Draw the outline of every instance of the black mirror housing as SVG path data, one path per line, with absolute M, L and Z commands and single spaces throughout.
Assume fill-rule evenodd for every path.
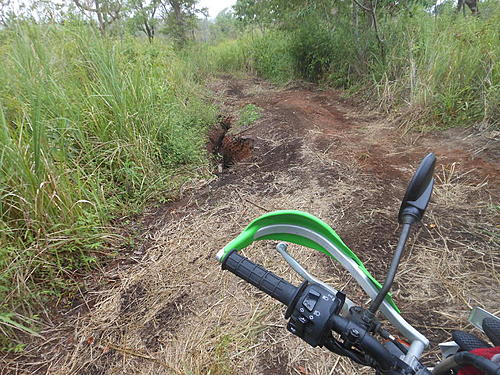
M 432 194 L 434 182 L 433 175 L 436 161 L 436 157 L 433 153 L 429 153 L 422 161 L 413 176 L 406 190 L 401 206 L 398 217 L 400 224 L 412 224 L 421 220 L 424 214 Z

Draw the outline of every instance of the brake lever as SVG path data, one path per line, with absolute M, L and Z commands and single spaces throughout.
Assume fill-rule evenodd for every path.
M 294 271 L 298 273 L 301 277 L 309 282 L 318 284 L 322 286 L 329 291 L 332 295 L 336 295 L 339 292 L 334 288 L 313 276 L 294 258 L 286 251 L 288 246 L 285 242 L 280 242 L 276 247 L 276 249 L 285 260 L 291 267 Z M 349 308 L 356 306 L 350 299 L 346 298 L 345 297 L 345 301 L 340 312 L 342 316 L 346 317 L 350 315 Z

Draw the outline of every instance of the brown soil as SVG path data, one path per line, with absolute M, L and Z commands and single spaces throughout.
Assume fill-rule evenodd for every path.
M 434 151 L 438 158 L 436 192 L 423 224 L 414 231 L 402 263 L 393 294 L 405 317 L 432 340 L 426 360 L 436 359 L 436 343 L 449 339 L 451 330 L 466 327 L 466 316 L 471 307 L 478 305 L 494 311 L 498 300 L 499 262 L 494 240 L 498 217 L 494 207 L 498 197 L 498 144 L 466 131 L 403 135 L 385 117 L 343 97 L 341 93 L 306 84 L 280 89 L 258 79 L 225 77 L 212 83 L 211 88 L 227 116 L 210 133 L 207 149 L 217 157 L 214 178 L 184 190 L 178 202 L 152 209 L 137 220 L 148 234 L 133 262 L 116 261 L 99 277 L 89 278 L 80 306 L 52 321 L 42 333 L 44 340 L 35 340 L 23 356 L 5 358 L 5 372 L 69 374 L 370 374 L 370 369 L 361 369 L 323 349 L 311 348 L 285 331 L 281 306 L 227 272 L 222 272 L 214 257 L 216 252 L 239 233 L 250 221 L 265 212 L 280 209 L 298 209 L 312 213 L 332 226 L 378 279 L 383 279 L 397 240 L 397 212 L 406 183 L 420 160 L 427 152 Z M 331 260 L 317 252 L 290 246 L 291 252 L 315 275 L 343 290 L 355 301 L 363 305 L 367 299 L 345 271 Z M 300 280 L 274 252 L 274 243 L 257 243 L 245 252 L 247 256 L 297 284 Z M 247 103 L 262 107 L 262 118 L 247 127 L 237 126 L 237 114 Z

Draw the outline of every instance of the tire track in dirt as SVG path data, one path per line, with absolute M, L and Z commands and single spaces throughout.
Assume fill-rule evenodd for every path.
M 382 279 L 397 240 L 397 212 L 406 182 L 422 156 L 431 150 L 436 152 L 440 163 L 435 198 L 424 224 L 414 234 L 394 289 L 395 298 L 409 320 L 430 337 L 433 344 L 449 337 L 449 329 L 464 326 L 468 305 L 478 304 L 492 308 L 495 300 L 491 280 L 498 280 L 498 260 L 489 231 L 495 232 L 494 204 L 498 191 L 498 169 L 490 148 L 475 155 L 467 150 L 478 148 L 472 137 L 465 139 L 451 133 L 401 137 L 400 133 L 383 117 L 335 91 L 318 89 L 315 85 L 301 84 L 282 89 L 255 78 L 238 79 L 227 76 L 212 83 L 211 88 L 227 116 L 211 134 L 211 151 L 222 154 L 218 171 L 212 180 L 193 184 L 177 202 L 150 210 L 143 222 L 152 229 L 144 246 L 144 256 L 132 264 L 115 262 L 106 277 L 110 282 L 88 287 L 86 297 L 95 299 L 87 311 L 74 312 L 44 332 L 54 337 L 50 344 L 34 346 L 31 360 L 27 355 L 9 363 L 32 372 L 58 374 L 209 374 L 370 374 L 323 350 L 310 348 L 286 332 L 281 307 L 259 292 L 222 271 L 214 259 L 215 253 L 256 217 L 267 211 L 290 208 L 308 211 L 330 224 L 359 256 L 377 278 Z M 360 304 L 367 300 L 347 273 L 319 253 L 290 246 L 292 253 L 315 275 L 341 288 Z M 297 284 L 299 280 L 275 254 L 272 243 L 258 243 L 245 252 L 254 260 Z M 238 111 L 249 103 L 263 108 L 262 117 L 252 125 L 239 127 L 236 120 Z M 38 367 L 21 363 L 36 360 Z M 474 290 L 464 290 L 467 283 Z

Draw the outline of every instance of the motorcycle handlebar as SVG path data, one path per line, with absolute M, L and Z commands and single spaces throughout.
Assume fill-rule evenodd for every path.
M 357 347 L 361 349 L 378 363 L 378 368 L 385 374 L 406 374 L 408 370 L 411 370 L 407 364 L 390 352 L 365 329 L 354 322 L 339 315 L 333 315 L 330 319 L 331 329 L 339 334 L 343 337 L 347 338 Z
M 264 267 L 253 262 L 236 251 L 232 250 L 225 259 L 222 264 L 222 269 L 228 270 L 236 275 L 287 306 L 293 304 L 300 290 L 290 283 L 264 268 Z M 351 321 L 336 314 L 331 317 L 331 329 L 336 332 L 342 335 L 347 335 L 352 331 L 362 332 L 362 335 L 356 340 L 356 344 L 374 359 L 379 364 L 381 369 L 387 370 L 393 368 L 401 366 L 405 367 L 405 364 L 392 354 L 372 336 L 368 332 Z

